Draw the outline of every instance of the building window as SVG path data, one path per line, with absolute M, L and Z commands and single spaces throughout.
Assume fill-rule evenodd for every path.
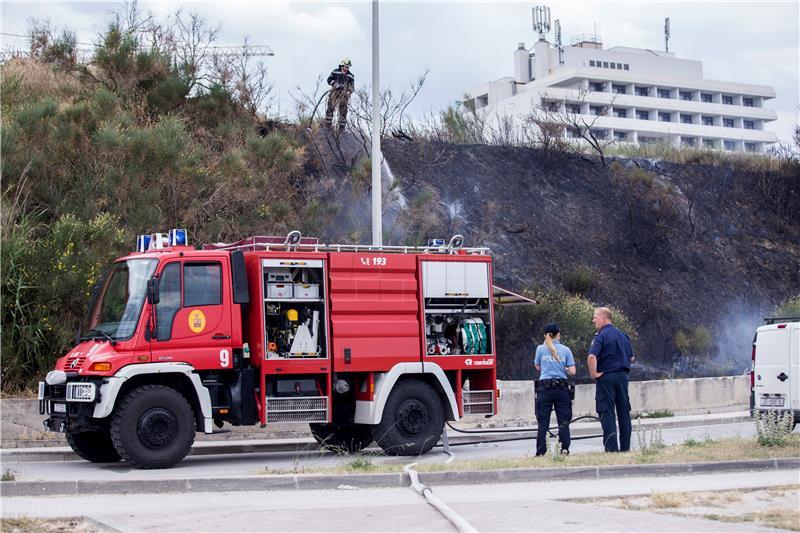
M 755 129 L 755 122 L 751 120 L 744 120 L 743 123 L 744 129 L 752 130 Z
M 612 89 L 615 94 L 626 94 L 626 86 L 624 85 L 616 84 L 612 84 Z
M 681 123 L 686 124 L 693 124 L 692 115 L 686 114 L 682 114 L 681 113 L 680 118 Z
M 671 117 L 670 113 L 666 112 L 659 112 L 658 115 L 658 121 L 663 122 L 671 122 Z
M 610 64 L 610 68 L 612 69 L 616 69 L 616 63 L 612 62 Z
M 558 112 L 560 109 L 560 102 L 555 101 L 543 100 L 542 102 L 542 106 L 546 111 L 553 112 Z
M 603 92 L 605 84 L 604 83 L 596 82 L 590 82 L 589 84 L 589 88 L 591 91 L 598 92 Z
M 580 105 L 578 104 L 566 104 L 566 111 L 569 113 L 576 114 L 580 114 Z
M 639 86 L 635 87 L 635 94 L 638 96 L 649 96 L 649 87 L 637 87 Z
M 613 113 L 615 117 L 620 118 L 627 118 L 627 113 L 626 109 L 624 109 L 614 108 Z
M 589 63 L 590 66 L 593 67 L 595 66 L 595 62 L 594 60 L 590 60 Z
M 724 149 L 727 150 L 731 151 L 735 150 L 735 141 L 731 140 L 725 140 L 723 144 L 724 145 Z
M 604 115 L 606 114 L 606 110 L 604 106 L 590 106 L 590 114 L 595 116 Z
M 733 105 L 733 97 L 731 96 L 722 95 L 722 103 L 726 105 Z
M 627 136 L 626 132 L 616 131 L 615 130 L 614 135 L 615 140 L 620 141 L 625 141 L 627 137 Z
M 621 63 L 617 63 L 617 68 L 618 70 L 622 70 L 623 69 L 623 65 Z
M 702 119 L 702 124 L 705 126 L 713 126 L 714 122 L 713 117 L 709 116 L 703 116 Z
M 715 145 L 714 140 L 710 139 L 704 139 L 703 142 L 703 146 L 706 148 L 714 148 Z
M 577 139 L 581 138 L 581 134 L 579 129 L 574 127 L 569 127 L 567 130 L 567 134 L 569 138 Z
M 624 64 L 624 70 L 628 71 L 629 69 L 629 64 Z
M 695 138 L 691 137 L 682 137 L 681 140 L 682 144 L 688 146 L 695 146 Z
M 754 107 L 754 99 L 752 98 L 743 98 L 743 106 L 748 107 Z
M 648 144 L 653 144 L 657 142 L 657 138 L 648 136 L 644 136 L 640 135 L 639 134 L 638 139 L 639 144 L 643 145 Z
M 591 133 L 598 139 L 605 140 L 608 136 L 608 131 L 606 130 L 591 130 Z
M 682 100 L 689 101 L 693 100 L 694 93 L 690 91 L 680 91 L 680 99 Z
M 711 103 L 713 100 L 712 94 L 706 93 L 701 93 L 701 101 L 705 103 Z
M 636 118 L 640 120 L 649 120 L 649 111 L 641 111 L 637 110 L 636 113 Z
M 657 97 L 660 98 L 670 98 L 671 91 L 668 89 L 663 89 L 659 88 L 658 90 L 657 88 Z
M 733 128 L 734 126 L 734 120 L 729 118 L 723 118 L 723 126 L 729 128 Z
M 609 63 L 606 61 L 604 61 L 603 64 L 603 68 L 609 68 Z
M 748 152 L 755 152 L 757 151 L 757 147 L 756 143 L 752 143 L 748 142 L 744 144 L 745 150 Z

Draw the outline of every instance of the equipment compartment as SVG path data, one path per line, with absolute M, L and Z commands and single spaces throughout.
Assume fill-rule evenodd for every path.
M 445 355 L 469 355 L 488 354 L 492 353 L 491 333 L 492 329 L 489 300 L 482 298 L 475 299 L 461 298 L 425 298 L 425 317 L 426 351 L 428 356 Z
M 326 349 L 327 344 L 325 294 L 325 277 L 323 261 L 319 260 L 299 261 L 288 261 L 276 259 L 262 261 L 262 280 L 266 289 L 264 305 L 266 352 L 265 357 L 269 359 L 288 358 L 327 358 Z

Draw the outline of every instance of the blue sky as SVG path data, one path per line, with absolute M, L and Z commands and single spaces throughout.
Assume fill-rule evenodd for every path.
M 703 61 L 705 78 L 775 86 L 778 97 L 767 104 L 778 112 L 779 120 L 766 126 L 787 141 L 797 118 L 800 95 L 800 2 L 746 2 L 548 1 L 554 19 L 560 19 L 565 40 L 576 34 L 597 31 L 607 48 L 617 45 L 663 49 L 663 19 L 671 17 L 670 49 L 679 57 Z M 399 90 L 426 69 L 430 72 L 427 84 L 410 110 L 419 117 L 455 101 L 472 86 L 513 73 L 512 53 L 520 40 L 532 45 L 535 36 L 531 28 L 531 9 L 536 2 L 409 2 L 381 1 L 381 84 Z M 177 10 L 196 11 L 213 23 L 221 24 L 220 44 L 239 44 L 248 36 L 251 43 L 270 45 L 276 54 L 267 61 L 277 92 L 276 104 L 283 114 L 290 114 L 293 106 L 289 93 L 299 86 L 310 90 L 319 74 L 327 74 L 343 56 L 351 57 L 359 86 L 371 80 L 371 2 L 228 1 L 224 2 L 140 2 L 140 8 L 163 17 Z M 29 17 L 48 18 L 53 24 L 76 30 L 81 41 L 92 42 L 121 4 L 105 2 L 16 2 L 2 1 L 2 32 L 24 34 Z M 25 47 L 25 40 L 3 35 L 2 48 Z

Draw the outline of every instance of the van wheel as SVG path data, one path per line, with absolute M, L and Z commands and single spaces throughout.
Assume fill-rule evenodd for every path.
M 427 383 L 417 379 L 406 379 L 398 383 L 390 394 L 383 411 L 381 422 L 374 428 L 373 435 L 378 445 L 389 455 L 419 455 L 427 452 L 437 443 L 443 432 L 445 419 L 442 401 L 434 389 Z
M 359 424 L 346 425 L 342 424 L 328 424 L 312 423 L 309 427 L 314 438 L 320 446 L 331 451 L 351 453 L 355 453 L 367 447 L 373 442 L 372 431 L 372 427 L 367 425 Z
M 115 449 L 109 431 L 85 431 L 83 432 L 66 432 L 66 439 L 73 451 L 80 457 L 85 460 L 96 463 L 102 463 L 117 462 L 122 459 Z
M 186 398 L 176 390 L 162 385 L 146 385 L 131 391 L 120 403 L 113 416 L 111 426 L 111 436 L 116 450 L 123 459 L 139 468 L 146 469 L 169 468 L 181 461 L 188 453 L 195 436 L 195 421 L 192 408 Z

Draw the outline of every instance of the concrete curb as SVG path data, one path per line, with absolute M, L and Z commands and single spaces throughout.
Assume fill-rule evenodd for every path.
M 309 437 L 268 441 L 236 442 L 197 441 L 189 452 L 189 456 L 201 456 L 223 454 L 264 453 L 307 451 L 315 451 L 319 449 L 315 441 Z M 69 461 L 80 460 L 76 454 L 63 446 L 48 448 L 16 448 L 0 450 L 3 461 L 31 462 Z M 649 428 L 656 427 L 663 429 L 740 423 L 753 421 L 749 416 L 737 416 L 733 417 L 721 417 L 687 421 L 663 419 L 645 419 L 643 425 Z M 470 434 L 449 432 L 450 443 L 454 445 L 475 440 L 480 440 L 487 443 L 524 435 L 525 431 L 492 434 L 493 429 L 513 430 L 518 428 L 508 427 L 504 428 L 487 428 L 485 432 Z M 600 423 L 580 423 L 572 426 L 572 437 L 579 437 L 596 434 L 600 431 Z M 469 431 L 481 431 L 475 429 Z
M 111 480 L 103 481 L 80 480 L 72 481 L 25 481 L 0 483 L 0 496 L 7 497 L 102 494 L 229 492 L 251 491 L 335 489 L 343 485 L 360 488 L 405 487 L 411 482 L 405 473 L 381 473 L 377 474 L 318 475 L 272 475 L 223 478 Z M 477 471 L 461 471 L 420 473 L 421 481 L 433 485 L 474 484 L 547 481 L 571 479 L 601 479 L 623 477 L 665 476 L 743 471 L 776 470 L 800 470 L 800 458 L 777 458 L 757 460 L 668 464 L 512 469 Z

